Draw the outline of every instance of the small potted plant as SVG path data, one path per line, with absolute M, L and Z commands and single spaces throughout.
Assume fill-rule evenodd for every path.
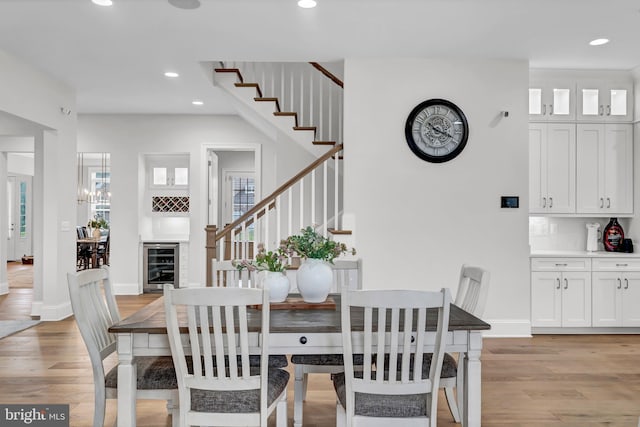
M 249 260 L 233 261 L 233 264 L 240 270 L 245 269 L 258 272 L 257 285 L 268 288 L 271 302 L 281 302 L 285 300 L 290 290 L 290 283 L 288 278 L 285 273 L 287 265 L 288 257 L 282 246 L 275 251 L 267 251 L 262 243 L 257 245 L 257 253 L 254 260 Z
M 289 236 L 281 245 L 289 256 L 297 255 L 301 257 L 303 261 L 298 270 L 296 277 L 298 289 L 305 302 L 318 303 L 325 301 L 330 291 L 333 280 L 333 272 L 331 266 L 335 258 L 347 253 L 355 255 L 355 249 L 348 249 L 344 243 L 333 241 L 315 231 L 313 227 L 309 226 L 301 230 L 301 234 Z
M 102 216 L 96 215 L 88 221 L 87 226 L 92 230 L 92 234 L 93 238 L 97 240 L 100 239 L 100 229 L 109 229 L 109 224 Z

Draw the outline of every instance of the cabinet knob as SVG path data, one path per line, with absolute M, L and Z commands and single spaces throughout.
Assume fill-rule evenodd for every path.
M 600 105 L 599 108 L 599 115 L 602 116 L 603 114 L 603 105 Z
M 543 202 L 542 207 L 545 208 L 546 208 L 546 197 L 543 197 Z
M 556 289 L 560 289 L 561 285 L 561 283 L 560 278 L 557 278 L 557 285 Z
M 607 197 L 607 208 L 610 208 L 611 206 L 611 202 L 609 197 Z
M 299 342 L 304 345 L 304 344 L 308 343 L 306 342 L 308 341 L 306 336 L 302 336 L 301 338 L 300 336 Z
M 624 288 L 625 290 L 629 288 L 629 283 L 627 278 L 625 278 L 625 286 Z
M 618 284 L 617 289 L 621 289 L 622 285 L 621 284 L 621 279 L 619 278 L 617 278 Z
M 604 199 L 602 198 L 600 198 L 600 208 L 603 208 L 604 206 Z
M 549 197 L 549 208 L 552 208 L 553 206 L 553 198 L 551 197 Z
M 568 280 L 566 277 L 564 280 L 565 284 L 564 288 L 565 290 L 568 289 Z
M 609 116 L 611 115 L 611 109 L 610 105 L 607 105 L 606 110 L 606 115 Z

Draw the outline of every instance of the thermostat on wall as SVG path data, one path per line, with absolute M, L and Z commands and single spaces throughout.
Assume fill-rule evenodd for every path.
M 501 196 L 501 208 L 519 208 L 519 196 Z

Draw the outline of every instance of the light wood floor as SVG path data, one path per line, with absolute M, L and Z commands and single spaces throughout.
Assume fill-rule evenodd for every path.
M 483 367 L 482 426 L 534 427 L 543 426 L 582 427 L 605 426 L 637 427 L 640 414 L 640 335 L 592 335 L 570 336 L 552 335 L 513 339 L 485 339 L 482 357 Z M 71 409 L 71 426 L 90 426 L 93 412 L 93 386 L 90 362 L 73 318 L 58 322 L 47 322 L 0 340 L 0 403 L 67 403 Z M 305 408 L 305 426 L 335 426 L 335 399 L 331 384 L 326 375 L 313 375 Z M 0 297 L 0 320 L 30 317 L 31 290 L 23 285 Z M 138 401 L 138 425 L 146 427 L 171 426 L 164 403 L 157 401 Z M 121 312 L 126 316 L 158 296 L 152 295 L 117 297 Z M 441 393 L 437 423 L 441 426 L 454 426 Z M 106 425 L 113 425 L 116 410 L 115 401 L 108 401 Z M 293 382 L 289 386 L 289 419 L 292 424 L 293 402 Z M 116 361 L 109 359 L 110 366 Z

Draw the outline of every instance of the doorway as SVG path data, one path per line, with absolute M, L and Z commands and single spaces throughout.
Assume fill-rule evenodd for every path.
M 23 175 L 9 175 L 7 178 L 7 214 L 8 218 L 7 251 L 7 261 L 15 261 L 20 260 L 24 256 L 32 256 L 32 177 Z

